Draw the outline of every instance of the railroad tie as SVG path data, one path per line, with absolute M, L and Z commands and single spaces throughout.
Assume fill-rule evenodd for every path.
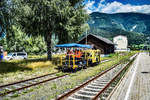
M 77 92 L 77 93 L 85 95 L 95 96 L 98 92 L 92 92 L 80 90 L 80 91 Z
M 84 99 L 88 100 L 94 97 L 94 96 L 87 95 L 79 94 L 78 92 L 74 94 L 73 97 L 79 99 Z
M 86 87 L 82 90 L 93 92 L 97 92 L 96 93 L 100 91 L 98 90 L 93 89 L 89 88 L 86 88 Z
M 82 100 L 80 99 L 75 98 L 71 96 L 66 99 L 68 100 Z

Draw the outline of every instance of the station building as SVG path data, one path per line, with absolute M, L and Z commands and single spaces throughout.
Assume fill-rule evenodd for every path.
M 102 55 L 103 54 L 107 54 L 114 53 L 114 43 L 108 39 L 104 38 L 103 37 L 91 34 L 88 34 L 88 35 L 82 38 L 77 42 L 80 44 L 86 44 L 93 45 L 94 50 L 95 49 L 97 49 L 101 50 Z
M 128 47 L 128 41 L 127 37 L 122 35 L 117 35 L 119 36 L 115 36 L 113 39 L 113 43 L 115 44 L 115 52 L 120 52 L 126 51 L 130 50 L 126 47 Z

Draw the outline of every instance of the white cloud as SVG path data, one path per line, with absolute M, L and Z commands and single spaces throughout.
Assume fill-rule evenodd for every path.
M 99 2 L 97 9 L 96 7 L 92 7 L 95 5 L 91 5 L 91 8 L 96 8 L 94 9 L 90 9 L 90 7 L 89 7 L 86 9 L 89 13 L 97 11 L 100 12 L 108 13 L 112 13 L 127 12 L 139 12 L 146 13 L 150 13 L 150 5 L 137 5 L 125 4 L 125 5 L 119 2 L 115 1 L 111 3 L 106 3 L 108 4 L 104 3 L 105 1 L 106 0 L 101 0 L 100 3 Z
M 150 5 L 143 5 L 137 6 L 128 4 L 124 5 L 121 3 L 114 1 L 114 2 L 106 4 L 102 9 L 99 9 L 99 11 L 107 13 L 111 13 L 126 12 L 137 12 L 150 13 Z
M 95 8 L 94 5 L 95 1 L 91 1 L 89 0 L 86 5 L 84 9 L 88 12 L 86 13 L 92 13 Z
M 105 0 L 100 0 L 100 4 L 101 3 L 105 2 Z

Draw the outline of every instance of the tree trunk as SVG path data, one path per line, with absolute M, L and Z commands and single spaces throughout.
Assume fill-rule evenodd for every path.
M 52 34 L 51 33 L 47 35 L 46 34 L 45 38 L 47 46 L 47 59 L 51 61 L 52 59 L 51 46 L 51 38 Z

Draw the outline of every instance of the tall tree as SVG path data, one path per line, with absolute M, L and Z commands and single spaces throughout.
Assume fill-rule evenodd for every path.
M 86 13 L 83 9 L 84 6 L 83 5 L 82 0 L 69 0 L 70 4 L 73 5 L 69 11 L 70 15 L 68 20 L 66 22 L 66 19 L 63 19 L 67 17 L 62 18 L 62 17 L 57 19 L 59 19 L 57 26 L 57 31 L 56 33 L 58 34 L 56 34 L 59 38 L 59 43 L 65 43 L 72 42 L 76 42 L 78 38 L 81 34 L 82 33 L 85 31 L 82 26 L 84 26 L 85 22 L 88 18 L 88 15 L 84 13 Z M 64 14 L 63 16 L 65 16 Z
M 5 34 L 11 32 L 11 28 L 13 28 L 11 26 L 13 22 L 14 13 L 12 9 L 11 2 L 10 1 L 12 0 L 0 0 L 0 35 Z
M 51 42 L 52 34 L 54 34 L 58 36 L 60 40 L 64 40 L 68 37 L 71 36 L 74 38 L 78 36 L 81 32 L 81 25 L 86 21 L 87 17 L 87 16 L 82 8 L 83 8 L 82 3 L 83 0 L 74 0 L 76 1 L 70 0 L 12 0 L 13 5 L 15 9 L 17 22 L 19 22 L 26 33 L 31 34 L 35 36 L 39 35 L 39 34 L 43 36 L 47 45 L 47 48 L 48 60 L 51 60 Z
M 0 0 L 0 38 L 5 31 L 6 29 L 6 24 L 5 21 L 6 23 L 5 19 L 6 20 L 5 16 L 7 15 L 6 10 L 7 6 L 6 8 L 6 1 L 2 0 L 1 2 Z
M 14 52 L 24 51 L 28 53 L 29 54 L 44 54 L 46 52 L 46 48 L 44 39 L 40 36 L 33 37 L 33 36 L 28 35 L 21 31 L 21 27 L 20 29 L 19 26 L 14 26 L 13 24 L 12 28 L 12 32 L 8 34 L 7 34 L 6 38 L 1 41 L 0 42 L 4 43 L 2 44 L 5 50 L 9 51 L 7 52 L 12 52 L 16 51 Z

